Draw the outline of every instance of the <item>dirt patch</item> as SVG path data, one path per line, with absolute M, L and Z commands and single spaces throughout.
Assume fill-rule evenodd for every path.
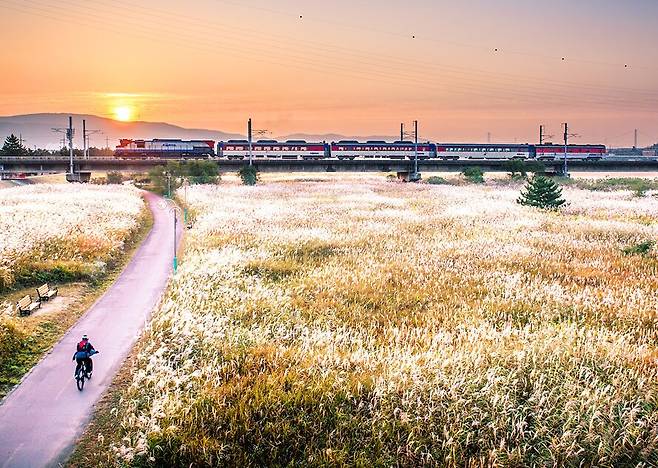
M 69 307 L 84 296 L 85 290 L 87 285 L 84 283 L 74 283 L 58 290 L 58 295 L 54 298 L 48 301 L 42 302 L 40 309 L 34 312 L 31 316 L 40 316 L 60 313 L 69 309 Z
M 75 282 L 64 285 L 58 287 L 58 294 L 53 300 L 41 302 L 41 307 L 31 314 L 29 317 L 37 317 L 47 315 L 58 314 L 67 310 L 76 302 L 83 298 L 89 287 L 88 283 L 80 282 Z M 35 288 L 24 288 L 7 294 L 0 297 L 1 310 L 7 315 L 18 316 L 16 305 L 17 301 L 26 295 L 30 295 L 36 301 L 36 292 Z M 21 317 L 26 319 L 27 317 Z

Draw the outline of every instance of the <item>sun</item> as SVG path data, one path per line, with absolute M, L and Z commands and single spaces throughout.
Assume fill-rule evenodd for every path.
M 129 106 L 120 106 L 115 108 L 114 109 L 114 113 L 116 120 L 127 122 L 132 120 L 133 116 L 133 108 Z

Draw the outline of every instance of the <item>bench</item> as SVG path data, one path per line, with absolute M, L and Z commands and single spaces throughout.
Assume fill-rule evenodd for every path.
M 17 304 L 19 312 L 21 315 L 25 314 L 29 315 L 30 314 L 41 306 L 41 303 L 37 301 L 33 302 L 30 295 L 23 296 L 23 298 L 19 300 Z
M 39 301 L 47 301 L 52 298 L 56 296 L 58 292 L 58 288 L 50 288 L 47 283 L 36 289 L 38 295 Z

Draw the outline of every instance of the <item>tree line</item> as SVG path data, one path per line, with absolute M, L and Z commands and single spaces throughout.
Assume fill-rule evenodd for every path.
M 23 156 L 53 156 L 58 155 L 65 156 L 69 156 L 69 150 L 66 146 L 58 150 L 50 150 L 39 148 L 35 149 L 31 149 L 27 147 L 22 143 L 20 138 L 13 133 L 5 138 L 2 148 L 0 148 L 0 155 L 5 156 L 14 156 L 18 157 Z M 109 148 L 101 148 L 91 147 L 88 149 L 90 156 L 103 156 L 108 157 L 113 155 L 113 150 Z M 79 149 L 74 149 L 74 157 L 83 157 L 83 150 Z

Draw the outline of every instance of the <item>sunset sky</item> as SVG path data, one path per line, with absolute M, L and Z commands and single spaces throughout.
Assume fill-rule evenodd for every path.
M 536 141 L 539 124 L 545 124 L 551 134 L 559 135 L 561 122 L 568 121 L 579 141 L 631 146 L 634 128 L 640 129 L 640 145 L 658 142 L 658 0 L 555 0 L 548 2 L 521 0 L 391 0 L 387 1 L 335 0 L 329 2 L 244 0 L 132 1 L 122 0 L 0 0 L 0 64 L 0 115 L 52 112 L 90 113 L 113 118 L 167 122 L 184 126 L 244 133 L 246 119 L 252 116 L 256 128 L 270 129 L 273 136 L 297 132 L 395 135 L 401 123 L 419 119 L 421 137 L 447 141 L 486 141 L 488 131 L 495 142 Z

